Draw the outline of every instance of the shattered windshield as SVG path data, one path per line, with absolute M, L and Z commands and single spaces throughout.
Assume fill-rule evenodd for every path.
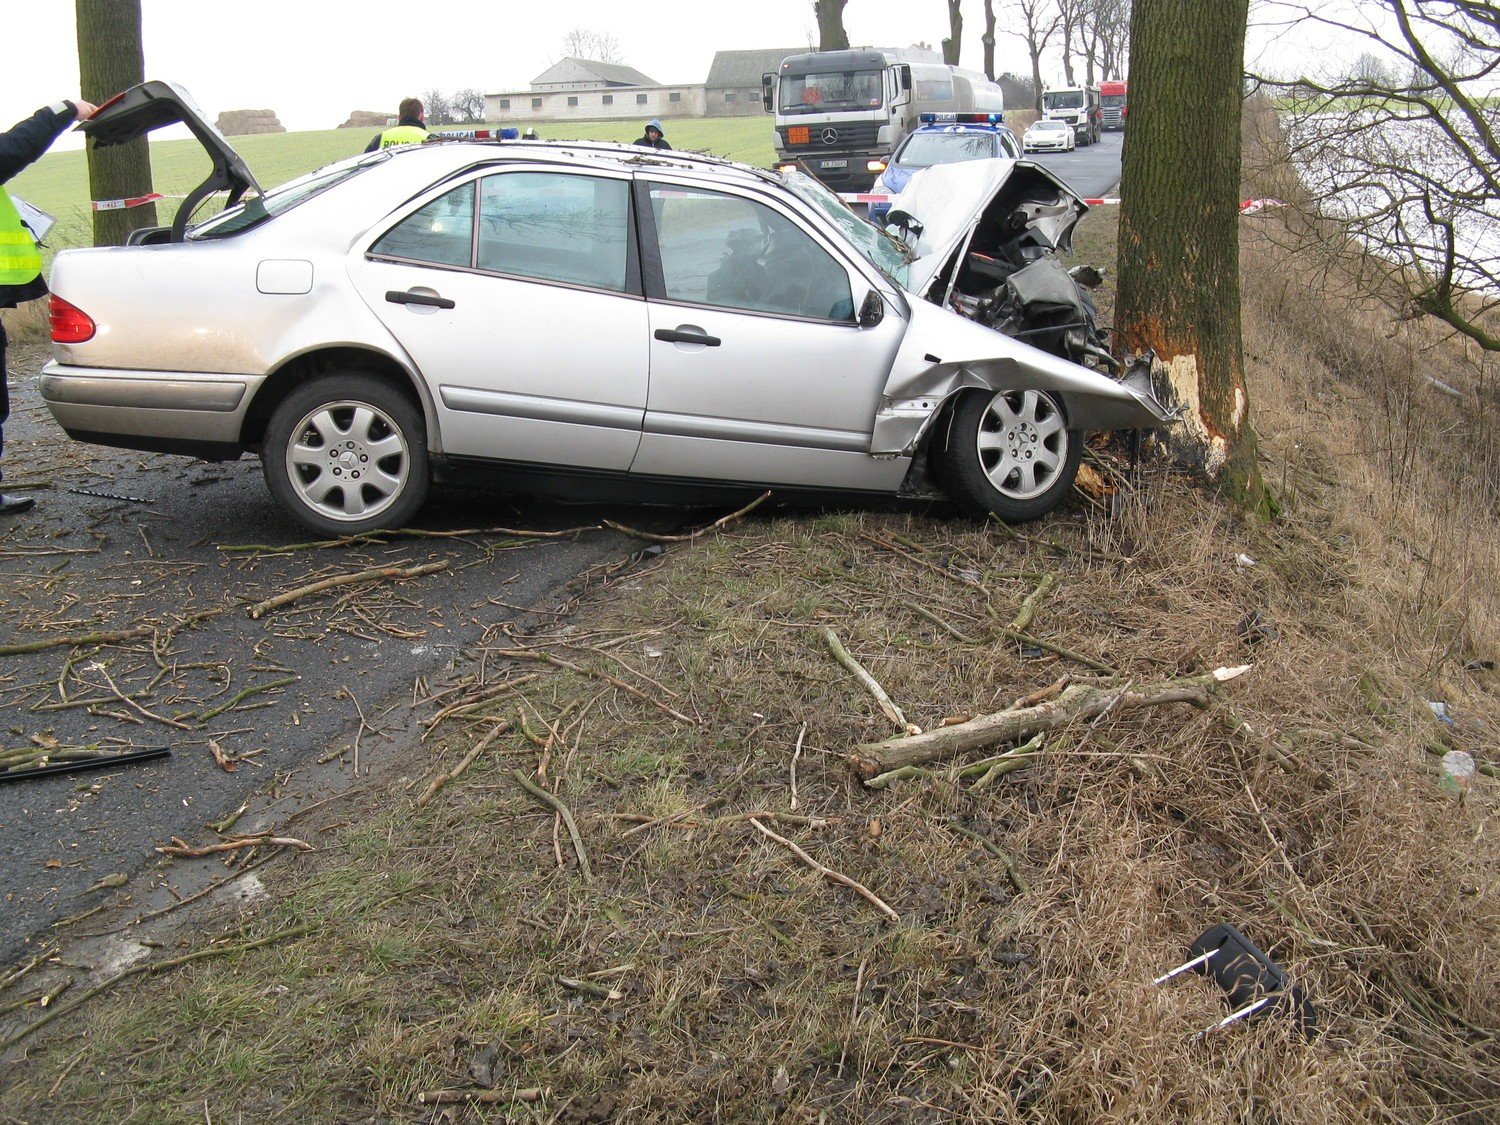
M 779 104 L 782 111 L 805 111 L 856 108 L 879 108 L 883 103 L 883 72 L 879 70 L 837 71 L 799 75 L 783 75 L 779 82 Z
M 836 225 L 849 243 L 887 278 L 904 289 L 908 282 L 910 262 L 916 257 L 905 244 L 853 213 L 844 202 L 815 179 L 800 172 L 792 171 L 781 174 L 783 181 L 794 193 L 813 205 Z
M 213 239 L 226 237 L 254 227 L 362 171 L 370 162 L 361 155 L 322 168 L 272 189 L 261 196 L 252 195 L 236 205 L 194 227 L 189 234 L 190 239 Z

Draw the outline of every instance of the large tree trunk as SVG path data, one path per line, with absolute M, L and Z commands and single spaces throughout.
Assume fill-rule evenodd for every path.
M 963 22 L 960 7 L 961 0 L 947 0 L 947 5 L 950 28 L 950 36 L 942 41 L 944 60 L 948 65 L 958 66 L 961 47 L 962 28 Z
M 75 0 L 81 96 L 97 104 L 144 80 L 140 0 Z M 153 191 L 147 140 L 143 137 L 125 144 L 99 149 L 90 141 L 86 149 L 92 200 L 112 200 L 143 196 Z M 134 208 L 96 211 L 94 215 L 94 241 L 97 246 L 123 245 L 131 230 L 157 224 L 155 203 Z
M 1185 412 L 1181 423 L 1159 433 L 1171 456 L 1215 482 L 1231 497 L 1258 508 L 1268 502 L 1258 471 L 1243 374 L 1238 261 L 1238 200 L 1241 160 L 1241 81 L 1248 0 L 1222 0 L 1209 6 L 1198 0 L 1135 0 L 1130 41 L 1131 83 L 1129 143 L 1124 148 L 1116 321 L 1124 347 L 1134 352 L 1150 349 L 1159 359 L 1158 383 Z
M 986 76 L 993 82 L 996 77 L 995 69 L 996 23 L 996 18 L 994 10 L 994 0 L 984 0 L 985 29 L 982 39 L 983 49 L 983 66 Z
M 819 29 L 819 51 L 845 50 L 849 49 L 849 40 L 843 24 L 842 14 L 848 0 L 815 0 L 814 6 Z

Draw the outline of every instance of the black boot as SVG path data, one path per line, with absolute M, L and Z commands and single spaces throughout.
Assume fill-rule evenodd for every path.
M 19 514 L 29 510 L 35 505 L 35 499 L 28 496 L 24 497 L 20 496 L 0 494 L 0 516 Z

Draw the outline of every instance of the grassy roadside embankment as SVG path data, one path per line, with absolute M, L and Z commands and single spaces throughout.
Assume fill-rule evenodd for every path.
M 135 976 L 60 1018 L 13 1050 L 0 1068 L 6 1111 L 21 1121 L 436 1120 L 424 1093 L 455 1091 L 457 1120 L 1261 1120 L 1492 1120 L 1500 1106 L 1492 951 L 1497 941 L 1495 779 L 1480 775 L 1465 800 L 1439 788 L 1434 755 L 1456 746 L 1493 765 L 1500 734 L 1500 565 L 1491 387 L 1463 351 L 1363 304 L 1354 288 L 1286 251 L 1287 216 L 1272 210 L 1244 225 L 1246 371 L 1267 476 L 1283 505 L 1274 524 L 1249 528 L 1168 471 L 1153 470 L 1114 507 L 1088 500 L 1018 533 L 935 514 L 752 515 L 587 589 L 524 636 L 497 636 L 451 686 L 414 703 L 429 732 L 400 769 L 284 828 L 319 845 L 254 872 L 270 897 L 248 915 L 221 906 L 140 964 L 221 948 L 222 955 Z M 1224 665 L 1253 665 L 1208 705 L 1125 709 L 1057 729 L 1020 766 L 962 777 L 947 762 L 878 790 L 861 785 L 845 756 L 898 728 L 828 647 L 828 629 L 918 726 L 996 711 L 1064 676 L 1126 690 Z M 1310 990 L 1324 1033 L 1308 1044 L 1279 1017 L 1191 1040 L 1228 1011 L 1222 993 L 1197 976 L 1150 988 L 1204 927 L 1232 920 Z M 757 828 L 752 818 L 890 905 L 897 921 Z M 1102 208 L 1079 231 L 1083 256 L 1115 223 Z M 578 831 L 526 790 L 522 778 L 556 795 Z M 1430 388 L 1429 374 L 1465 391 L 1462 403 Z M 1456 725 L 1435 722 L 1427 700 L 1448 702 Z

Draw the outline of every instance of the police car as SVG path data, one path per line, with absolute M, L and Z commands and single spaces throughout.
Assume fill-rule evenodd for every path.
M 921 113 L 919 128 L 909 134 L 886 162 L 871 190 L 871 194 L 894 196 L 902 191 L 916 171 L 933 165 L 991 158 L 1021 158 L 1021 146 L 1012 131 L 1003 124 L 1003 115 L 999 113 L 950 113 Z M 881 226 L 892 204 L 887 202 L 871 202 L 868 212 L 869 221 Z

